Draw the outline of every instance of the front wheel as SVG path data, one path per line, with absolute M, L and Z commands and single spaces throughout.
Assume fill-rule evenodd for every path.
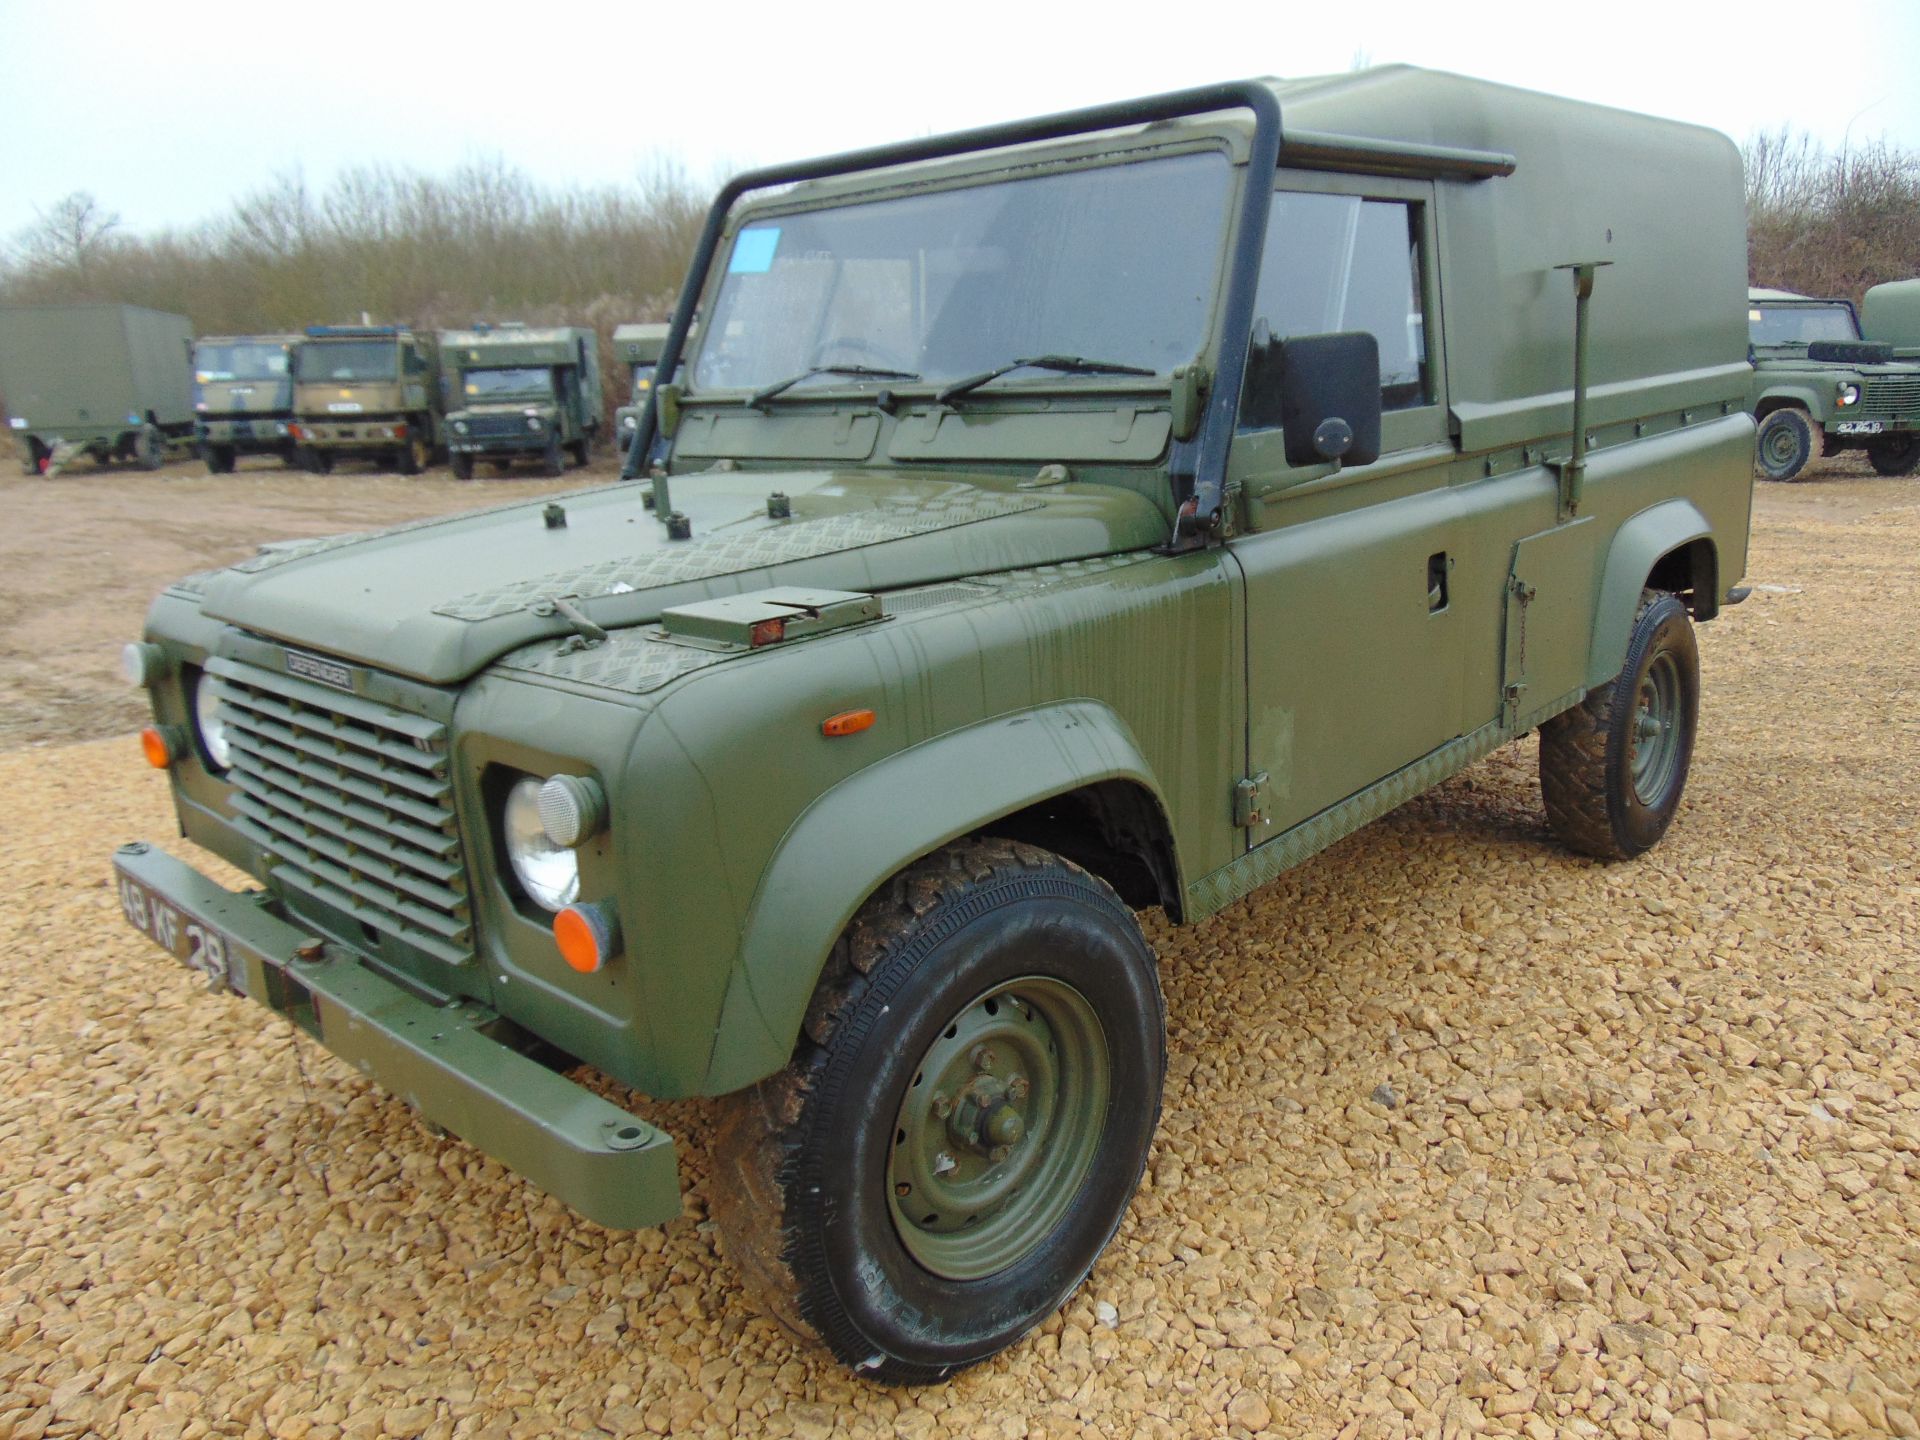
M 1688 774 L 1697 728 L 1699 681 L 1697 644 L 1684 603 L 1668 592 L 1648 590 L 1644 593 L 1631 630 L 1625 663 L 1618 677 L 1590 691 L 1581 703 L 1541 726 L 1539 760 L 1542 789 L 1549 821 L 1561 840 L 1575 850 L 1603 859 L 1629 859 L 1647 851 L 1662 838 L 1678 808 Z
M 1795 480 L 1814 456 L 1814 429 L 1806 412 L 1791 408 L 1782 408 L 1769 413 L 1761 423 L 1756 434 L 1756 470 L 1763 479 L 1785 482 Z
M 209 446 L 205 453 L 205 462 L 209 474 L 230 474 L 235 471 L 237 455 L 234 448 L 225 446 Z
M 166 458 L 166 440 L 162 433 L 154 426 L 150 424 L 142 427 L 135 440 L 134 455 L 140 468 L 148 472 L 161 470 Z
M 549 477 L 557 477 L 564 474 L 566 467 L 566 457 L 557 433 L 550 432 L 542 456 L 542 473 Z
M 734 1100 L 720 1142 L 711 1201 L 731 1260 L 766 1308 L 864 1375 L 886 1383 L 931 1383 L 1005 1349 L 1051 1312 L 1079 1285 L 1117 1229 L 1140 1179 L 1158 1117 L 1165 1066 L 1164 1012 L 1153 955 L 1133 915 L 1104 882 L 1054 855 L 1013 841 L 979 840 L 951 844 L 896 877 L 859 912 L 828 962 L 790 1067 Z
M 1908 432 L 1869 442 L 1866 448 L 1869 460 L 1874 470 L 1882 476 L 1895 477 L 1913 474 L 1920 465 L 1920 434 Z
M 470 481 L 474 474 L 474 458 L 470 453 L 456 452 L 449 457 L 450 470 L 454 478 L 459 481 Z

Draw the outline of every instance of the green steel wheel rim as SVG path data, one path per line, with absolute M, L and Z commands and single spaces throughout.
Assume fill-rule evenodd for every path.
M 918 1265 L 953 1281 L 982 1279 L 1014 1265 L 1031 1253 L 1068 1213 L 1092 1166 L 1104 1130 L 1112 1093 L 1111 1061 L 1103 1029 L 1090 1003 L 1072 985 L 1042 976 L 1004 982 L 976 998 L 950 1019 L 918 1064 L 897 1112 L 886 1178 L 891 1217 L 902 1244 Z
M 1764 461 L 1771 471 L 1782 471 L 1792 466 L 1799 457 L 1799 438 L 1791 424 L 1783 423 L 1769 428 L 1764 437 Z
M 1655 809 L 1664 802 L 1678 769 L 1681 746 L 1682 685 L 1678 665 L 1671 653 L 1663 650 L 1654 656 L 1638 687 L 1631 764 L 1632 783 L 1636 797 L 1641 804 Z

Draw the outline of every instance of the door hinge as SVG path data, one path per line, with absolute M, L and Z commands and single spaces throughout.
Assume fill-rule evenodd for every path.
M 1236 781 L 1233 793 L 1233 822 L 1236 827 L 1247 828 L 1267 823 L 1268 785 L 1269 777 L 1265 771 L 1253 776 Z

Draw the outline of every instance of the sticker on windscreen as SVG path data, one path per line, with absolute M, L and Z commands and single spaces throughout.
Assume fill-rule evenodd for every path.
M 736 237 L 728 269 L 729 273 L 740 274 L 766 273 L 771 269 L 781 233 L 780 226 L 761 226 L 743 229 Z

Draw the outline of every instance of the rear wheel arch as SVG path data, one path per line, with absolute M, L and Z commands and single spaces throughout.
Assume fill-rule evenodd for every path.
M 1682 595 L 1696 619 L 1706 620 L 1717 614 L 1720 604 L 1718 551 L 1711 523 L 1691 501 L 1677 498 L 1660 502 L 1626 520 L 1615 534 L 1605 561 L 1591 640 L 1587 684 L 1590 689 L 1615 678 L 1625 660 L 1629 638 L 1644 589 L 1656 588 Z
M 1719 564 L 1717 548 L 1710 537 L 1701 536 L 1673 548 L 1656 561 L 1644 583 L 1644 588 L 1669 592 L 1681 598 L 1696 621 L 1705 621 L 1717 615 L 1720 607 Z

